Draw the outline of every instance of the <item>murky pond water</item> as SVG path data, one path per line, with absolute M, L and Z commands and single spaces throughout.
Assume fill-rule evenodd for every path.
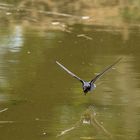
M 42 140 L 47 139 L 51 140 L 58 139 L 72 140 L 83 139 L 111 139 L 100 127 L 86 124 L 82 124 L 78 127 L 70 131 L 66 131 L 73 127 L 77 121 L 81 119 L 82 114 L 86 111 L 89 106 L 94 106 L 94 110 L 96 113 L 96 118 L 101 125 L 112 135 L 112 139 L 127 140 L 138 140 L 140 137 L 140 67 L 139 59 L 140 45 L 140 30 L 133 28 L 126 30 L 103 26 L 94 26 L 74 25 L 69 27 L 69 31 L 53 30 L 43 31 L 43 32 L 36 29 L 27 29 L 19 24 L 11 27 L 0 26 L 0 109 L 4 111 L 0 111 L 0 140 Z M 84 96 L 81 85 L 78 81 L 71 77 L 56 64 L 55 61 L 59 61 L 80 77 L 86 80 L 90 80 L 98 73 L 118 59 L 119 58 L 123 58 L 115 67 L 115 68 L 102 77 L 97 83 L 97 87 L 95 91 Z M 65 135 L 58 136 L 63 131 Z

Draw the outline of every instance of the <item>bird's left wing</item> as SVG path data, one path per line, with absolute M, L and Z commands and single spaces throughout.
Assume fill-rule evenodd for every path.
M 109 66 L 103 71 L 100 73 L 94 78 L 89 82 L 92 83 L 93 83 L 97 80 L 102 76 L 104 75 L 102 74 L 104 74 L 109 70 L 123 58 L 121 58 L 119 59 Z
M 81 82 L 84 83 L 84 81 L 80 78 L 70 71 L 64 66 L 57 61 L 55 62 L 68 73 L 75 78 Z

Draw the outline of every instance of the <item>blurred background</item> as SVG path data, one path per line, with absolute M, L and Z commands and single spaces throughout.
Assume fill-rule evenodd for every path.
M 88 139 L 139 140 L 140 136 L 140 56 L 140 0 L 60 0 L 0 0 L 0 126 L 0 140 L 42 140 L 46 139 L 51 140 L 59 139 L 67 140 Z M 113 69 L 97 81 L 97 87 L 95 91 L 84 96 L 80 83 L 70 76 L 55 63 L 56 60 L 60 62 L 73 72 L 83 79 L 90 80 L 98 73 L 119 58 L 123 58 Z M 94 107 L 96 115 L 96 120 L 112 135 L 111 139 L 104 131 L 94 124 L 87 124 L 83 123 L 78 127 L 56 138 L 56 136 L 74 126 L 77 121 L 81 120 L 83 114 L 90 106 Z

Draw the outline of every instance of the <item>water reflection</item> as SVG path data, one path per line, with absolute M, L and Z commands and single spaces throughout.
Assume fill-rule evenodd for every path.
M 7 64 L 17 63 L 19 60 L 16 58 L 12 58 L 8 59 L 10 53 L 11 56 L 11 53 L 18 53 L 20 51 L 23 44 L 23 39 L 22 26 L 14 26 L 11 31 L 6 30 L 4 31 L 7 33 L 4 33 L 2 29 L 1 33 L 0 50 L 0 70 L 1 68 L 0 75 L 0 86 L 1 84 L 0 89 L 1 91 L 0 96 L 1 96 L 0 100 L 3 101 L 9 101 L 10 95 L 9 96 L 9 91 L 13 90 L 12 89 L 12 88 L 9 82 L 9 77 L 7 72 L 11 69 L 9 64 Z M 8 33 L 6 32 L 8 31 Z
M 11 52 L 19 52 L 20 51 L 24 41 L 23 42 L 24 37 L 23 39 L 23 33 L 22 26 L 15 26 L 15 27 L 12 33 L 8 38 L 8 46 L 7 46 Z
M 12 29 L 9 34 L 4 34 L 0 33 L 2 34 L 2 38 L 0 44 L 1 42 L 0 52 L 4 54 L 6 52 L 7 54 L 7 51 L 15 52 L 19 52 L 23 44 L 23 33 L 22 26 L 18 25 L 20 26 L 16 25 L 18 26 L 14 26 Z
M 4 140 L 11 139 L 15 140 L 22 139 L 42 139 L 46 138 L 51 140 L 56 139 L 56 135 L 61 131 L 71 127 L 80 117 L 83 112 L 91 105 L 95 105 L 95 111 L 97 114 L 98 120 L 117 139 L 139 139 L 139 122 L 140 114 L 139 110 L 140 106 L 139 101 L 139 95 L 140 91 L 139 86 L 139 73 L 140 67 L 139 62 L 139 39 L 140 33 L 133 29 L 129 31 L 130 35 L 124 42 L 120 32 L 114 30 L 110 31 L 107 31 L 107 27 L 75 25 L 68 28 L 71 32 L 71 33 L 59 30 L 46 30 L 42 35 L 42 31 L 24 28 L 21 26 L 16 26 L 12 28 L 2 28 L 0 35 L 1 36 L 0 45 L 0 102 L 2 106 L 7 106 L 8 110 L 0 114 L 0 121 L 12 121 L 12 124 L 2 124 L 0 130 L 2 134 L 0 138 Z M 78 73 L 79 77 L 87 80 L 94 76 L 94 74 L 99 72 L 109 64 L 121 56 L 123 59 L 119 65 L 101 79 L 94 93 L 84 97 L 80 86 L 82 85 L 66 74 L 60 74 L 60 70 L 54 61 L 59 60 L 69 65 L 69 67 L 73 72 Z M 80 127 L 72 132 L 70 135 L 65 135 L 62 139 L 79 139 L 79 137 L 94 136 L 97 140 L 98 138 L 109 139 L 90 126 L 83 129 Z M 1 101 L 9 101 L 4 103 Z
M 108 137 L 112 137 L 111 133 L 108 132 L 103 126 L 104 125 L 101 125 L 98 121 L 95 116 L 96 116 L 96 113 L 93 106 L 89 106 L 88 109 L 85 110 L 83 114 L 82 114 L 80 118 L 75 124 L 76 125 L 74 125 L 70 128 L 63 131 L 59 134 L 56 136 L 59 137 L 65 135 L 71 131 L 75 130 L 77 127 L 81 127 L 79 126 L 83 124 L 90 125 L 91 125 L 96 128 L 97 127 L 101 129 L 98 131 L 101 131 L 105 133 Z M 89 139 L 91 138 L 92 140 L 92 137 L 89 137 Z M 93 137 L 94 139 L 94 136 Z

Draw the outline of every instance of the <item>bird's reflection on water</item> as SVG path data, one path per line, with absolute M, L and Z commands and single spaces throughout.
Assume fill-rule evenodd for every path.
M 95 110 L 93 106 L 89 106 L 82 114 L 80 118 L 72 127 L 62 131 L 56 136 L 58 137 L 62 136 L 68 133 L 73 130 L 74 130 L 78 127 L 84 124 L 89 125 L 91 125 L 96 128 L 98 127 L 100 131 L 101 130 L 103 133 L 104 131 L 104 134 L 110 137 L 112 137 L 112 134 L 111 136 L 110 132 L 107 131 L 104 126 L 100 124 L 98 120 L 96 118 L 96 114 Z M 88 137 L 88 139 L 92 139 L 94 137 Z M 87 137 L 86 138 L 87 140 Z

